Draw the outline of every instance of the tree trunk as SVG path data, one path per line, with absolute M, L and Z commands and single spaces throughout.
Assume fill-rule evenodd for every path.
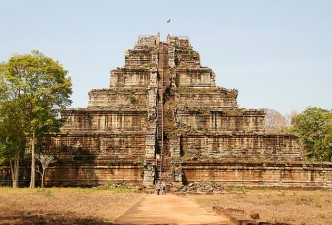
M 31 155 L 32 159 L 31 164 L 31 173 L 30 188 L 35 188 L 35 150 L 36 134 L 36 128 L 33 128 L 32 146 L 31 151 Z
M 41 188 L 44 188 L 44 172 L 41 176 Z
M 12 184 L 13 188 L 17 188 L 18 187 L 18 183 L 19 169 L 19 156 L 15 156 L 14 161 L 13 163 L 11 159 L 10 162 L 10 166 L 12 178 Z
M 13 187 L 18 187 L 19 173 L 19 156 L 15 156 L 14 163 L 14 174 Z
M 10 166 L 12 181 L 12 186 L 15 187 L 15 186 L 14 179 L 15 181 L 14 176 L 14 172 L 13 163 L 11 159 L 9 160 L 10 164 Z

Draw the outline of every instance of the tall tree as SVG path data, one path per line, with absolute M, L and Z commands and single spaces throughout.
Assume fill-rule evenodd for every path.
M 29 136 L 31 140 L 31 178 L 30 187 L 35 188 L 35 148 L 37 141 L 37 137 L 40 132 L 48 132 L 58 128 L 62 122 L 61 117 L 59 117 L 61 111 L 71 104 L 70 96 L 72 92 L 71 85 L 71 80 L 67 76 L 68 71 L 64 70 L 62 66 L 51 58 L 37 51 L 32 51 L 31 54 L 19 55 L 15 55 L 6 63 L 0 65 L 0 70 L 3 81 L 6 85 L 7 89 L 7 97 L 8 101 L 12 101 L 16 99 L 25 99 L 19 104 L 27 124 L 25 131 Z
M 24 132 L 26 124 L 24 117 L 20 108 L 20 99 L 16 99 L 9 102 L 2 102 L 0 105 L 0 121 L 0 154 L 3 160 L 9 162 L 11 171 L 12 181 L 12 187 L 18 187 L 19 167 L 19 162 L 20 158 L 24 152 L 26 144 L 26 136 Z
M 13 95 L 15 94 L 9 92 L 9 90 L 4 74 L 5 65 L 2 62 L 0 65 L 0 159 L 1 162 L 9 162 L 13 187 L 18 187 L 19 168 L 19 164 L 20 158 L 24 152 L 26 143 L 26 137 L 24 132 L 26 127 L 26 121 L 21 106 L 25 104 L 24 98 L 18 98 L 18 95 Z
M 295 116 L 292 120 L 293 130 L 301 139 L 305 148 L 307 157 L 312 160 L 319 161 L 332 161 L 332 111 L 324 109 L 313 107 L 309 107 L 301 113 Z
M 265 118 L 265 132 L 270 134 L 273 133 L 283 133 L 287 130 L 289 126 L 289 122 L 288 122 L 286 117 L 281 114 L 277 111 L 272 109 L 265 109 L 266 113 Z

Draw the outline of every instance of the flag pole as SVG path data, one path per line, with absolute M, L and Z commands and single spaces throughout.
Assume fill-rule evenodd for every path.
M 166 20 L 167 24 L 169 24 L 168 31 L 169 29 L 168 34 L 171 35 L 171 18 L 170 17 L 167 21 Z

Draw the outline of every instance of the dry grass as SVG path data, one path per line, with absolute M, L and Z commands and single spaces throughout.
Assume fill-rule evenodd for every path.
M 106 190 L 71 188 L 58 188 L 36 189 L 24 189 L 0 188 L 0 224 L 113 224 L 111 223 L 144 196 L 142 194 L 132 193 L 115 193 L 114 191 Z
M 238 188 L 233 190 L 233 194 L 215 195 L 192 196 L 200 205 L 210 210 L 211 210 L 212 206 L 217 205 L 228 208 L 244 209 L 247 214 L 258 212 L 262 221 L 266 221 L 277 224 L 306 225 L 327 225 L 332 224 L 332 219 L 331 215 L 332 209 L 332 190 L 312 190 L 308 191 L 300 190 L 265 190 L 247 190 L 243 188 Z
M 116 193 L 110 190 L 105 190 L 74 188 L 21 189 L 5 188 L 0 188 L 0 224 L 101 224 L 103 225 L 110 224 L 144 196 L 144 194 L 126 192 L 122 193 Z M 332 224 L 332 191 L 324 190 L 315 191 L 291 190 L 249 190 L 242 188 L 233 189 L 234 194 L 189 196 L 194 199 L 202 206 L 211 211 L 213 205 L 219 205 L 224 207 L 242 209 L 248 213 L 255 212 L 259 213 L 262 221 L 267 221 L 273 223 L 280 223 L 296 225 L 307 225 Z

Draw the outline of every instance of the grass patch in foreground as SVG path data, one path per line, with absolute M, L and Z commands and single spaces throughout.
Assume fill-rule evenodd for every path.
M 109 224 L 125 212 L 129 208 L 142 198 L 142 194 L 125 191 L 123 189 L 115 190 L 102 190 L 95 188 L 38 188 L 34 189 L 26 188 L 0 188 L 0 218 L 6 218 L 6 223 L 10 223 L 15 220 L 17 224 L 41 224 L 47 221 L 64 221 L 64 224 Z
M 259 213 L 261 220 L 276 224 L 276 223 L 280 223 L 296 225 L 303 225 L 332 224 L 332 218 L 330 215 L 332 211 L 332 190 L 282 190 L 260 189 L 248 189 L 244 192 L 237 188 L 233 190 L 230 194 L 212 195 L 190 196 L 194 199 L 202 206 L 211 211 L 212 206 L 218 205 L 223 207 L 240 209 L 244 210 L 247 214 L 254 213 Z

